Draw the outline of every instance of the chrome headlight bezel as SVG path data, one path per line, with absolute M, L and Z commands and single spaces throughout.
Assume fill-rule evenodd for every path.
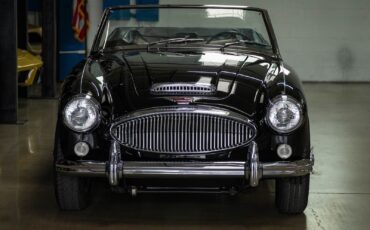
M 92 130 L 97 127 L 100 123 L 101 119 L 100 114 L 101 109 L 100 105 L 94 98 L 89 95 L 84 94 L 80 94 L 71 98 L 65 105 L 63 109 L 62 115 L 63 117 L 63 122 L 65 126 L 74 131 L 79 133 L 83 132 L 87 132 Z M 74 105 L 72 104 L 78 101 L 83 101 L 81 100 L 85 100 L 85 103 L 88 103 L 90 107 L 94 112 L 95 116 L 95 118 L 92 124 L 87 127 L 83 128 L 78 128 L 72 124 L 68 118 L 67 109 L 69 107 Z
M 292 132 L 299 128 L 301 126 L 303 119 L 303 112 L 302 105 L 297 100 L 290 96 L 286 95 L 280 95 L 271 100 L 271 101 L 267 109 L 267 112 L 265 118 L 266 122 L 269 126 L 271 128 L 275 131 L 279 133 L 283 133 L 284 134 Z M 278 104 L 279 103 L 285 103 L 295 107 L 296 112 L 298 112 L 294 114 L 299 116 L 298 120 L 295 120 L 293 125 L 289 128 L 281 128 L 276 125 L 272 120 L 271 122 L 271 114 L 273 110 Z

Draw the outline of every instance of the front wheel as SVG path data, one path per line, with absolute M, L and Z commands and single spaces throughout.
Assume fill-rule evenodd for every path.
M 91 186 L 90 179 L 81 177 L 71 176 L 65 175 L 60 173 L 56 171 L 54 167 L 54 183 L 56 199 L 60 209 L 63 210 L 80 210 L 85 208 L 89 205 L 90 201 L 91 193 Z M 58 137 L 56 137 L 54 153 L 54 166 L 58 160 L 64 159 L 63 158 L 62 150 L 60 146 L 60 142 Z
M 303 212 L 307 206 L 309 193 L 310 175 L 305 176 L 288 178 L 278 179 L 276 181 L 276 187 L 275 191 L 276 199 L 276 205 L 278 209 L 281 213 L 292 214 L 299 214 Z

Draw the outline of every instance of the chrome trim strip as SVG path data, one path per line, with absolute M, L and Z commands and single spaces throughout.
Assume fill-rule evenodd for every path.
M 110 156 L 109 163 L 107 163 L 108 173 L 107 175 L 109 180 L 110 185 L 115 186 L 119 185 L 119 181 L 122 177 L 122 166 L 121 155 L 120 146 L 118 142 L 116 141 L 112 141 L 111 147 L 110 150 Z
M 106 163 L 104 162 L 92 161 L 60 161 L 56 163 L 55 168 L 57 172 L 65 174 L 78 176 L 89 177 L 105 177 L 107 169 L 106 168 Z
M 125 162 L 123 166 L 123 174 L 125 178 L 164 178 L 199 177 L 244 177 L 245 166 L 245 162 L 176 162 Z
M 152 85 L 150 89 L 151 94 L 156 95 L 182 95 L 186 96 L 191 95 L 212 95 L 216 93 L 216 89 L 215 85 L 207 83 L 190 83 L 176 82 L 174 83 L 157 83 Z
M 258 151 L 257 144 L 253 141 L 249 147 L 248 154 L 249 162 L 238 161 L 226 162 L 159 162 L 137 161 L 121 161 L 119 144 L 113 140 L 111 146 L 109 162 L 77 161 L 61 161 L 56 163 L 56 172 L 79 176 L 102 176 L 107 175 L 110 183 L 112 186 L 118 185 L 120 178 L 182 178 L 186 177 L 191 178 L 212 178 L 231 177 L 244 178 L 249 181 L 250 186 L 255 187 L 261 178 L 269 178 L 292 177 L 307 175 L 312 172 L 314 163 L 313 153 L 311 153 L 310 159 L 305 159 L 291 162 L 286 161 L 263 163 L 258 161 Z
M 248 151 L 250 159 L 249 160 L 249 166 L 250 170 L 249 183 L 251 187 L 257 187 L 259 183 L 259 181 L 262 176 L 262 172 L 260 166 L 258 151 L 258 148 L 256 142 L 252 142 L 249 147 Z
M 314 162 L 308 159 L 303 159 L 305 160 L 301 160 L 292 162 L 279 162 L 265 163 L 261 164 L 262 172 L 264 178 L 288 177 L 304 176 L 312 172 Z
M 158 177 L 171 177 L 176 178 L 186 176 L 193 177 L 243 177 L 250 179 L 249 171 L 250 167 L 245 165 L 247 164 L 241 161 L 231 162 L 141 162 L 129 161 L 122 164 L 122 176 L 127 178 Z M 262 178 L 271 178 L 290 177 L 303 176 L 312 172 L 313 162 L 307 159 L 290 162 L 281 162 L 261 163 L 259 168 L 262 173 Z M 79 176 L 83 176 L 102 177 L 107 175 L 106 162 L 84 161 L 78 161 L 74 162 L 68 161 L 61 161 L 56 164 L 56 170 L 61 173 Z
M 227 117 L 239 120 L 239 121 L 248 123 L 252 126 L 255 127 L 252 121 L 245 116 L 235 112 L 219 107 L 204 105 L 183 105 L 179 106 L 166 106 L 150 108 L 135 111 L 124 116 L 117 118 L 111 126 L 113 127 L 120 123 L 124 121 L 151 115 L 159 115 L 165 113 L 171 112 L 178 113 L 190 113 L 203 114 L 216 115 L 222 117 Z

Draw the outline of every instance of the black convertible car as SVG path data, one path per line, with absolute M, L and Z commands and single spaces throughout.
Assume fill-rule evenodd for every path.
M 235 6 L 220 6 L 160 5 L 150 6 L 114 7 L 106 9 L 89 57 L 75 68 L 63 85 L 60 101 L 55 139 L 54 161 L 56 198 L 61 209 L 72 210 L 85 208 L 89 204 L 92 177 L 106 177 L 113 190 L 134 195 L 144 192 L 224 192 L 235 193 L 258 185 L 261 179 L 276 179 L 276 206 L 282 213 L 302 213 L 307 206 L 310 174 L 313 166 L 313 155 L 311 151 L 309 121 L 306 102 L 300 82 L 295 71 L 282 61 L 268 14 L 264 9 Z M 153 15 L 149 20 L 137 15 Z

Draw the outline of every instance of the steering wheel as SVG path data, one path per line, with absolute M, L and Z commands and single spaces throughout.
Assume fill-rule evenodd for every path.
M 222 40 L 218 38 L 220 38 L 225 37 L 222 39 L 231 39 L 236 41 L 241 40 L 252 40 L 249 37 L 244 34 L 237 31 L 225 31 L 214 35 L 207 40 L 206 43 L 207 44 L 208 44 L 215 40 Z M 237 37 L 240 36 L 241 38 L 241 39 Z

